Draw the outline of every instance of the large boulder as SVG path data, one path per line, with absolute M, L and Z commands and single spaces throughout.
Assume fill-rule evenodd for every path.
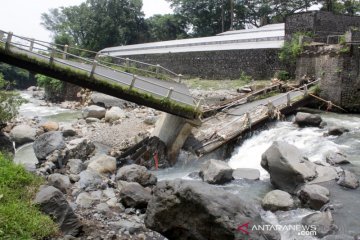
M 117 107 L 113 107 L 107 111 L 105 115 L 105 121 L 110 122 L 110 123 L 123 118 L 125 117 L 125 113 L 121 108 Z
M 48 183 L 53 186 L 60 190 L 65 194 L 71 185 L 70 180 L 68 176 L 57 173 L 55 173 L 50 175 L 49 174 L 47 181 L 48 179 Z
M 280 210 L 285 211 L 292 209 L 294 206 L 294 202 L 290 194 L 286 192 L 279 190 L 273 190 L 266 194 L 262 201 L 262 206 L 265 210 L 276 211 Z
M 345 170 L 339 173 L 339 178 L 337 182 L 340 186 L 347 187 L 345 188 L 355 189 L 359 187 L 359 180 L 357 176 L 353 173 L 347 170 Z
M 90 169 L 100 174 L 110 174 L 115 173 L 116 169 L 116 159 L 113 157 L 103 154 L 101 155 L 97 155 L 90 159 L 90 162 L 87 169 Z
M 299 127 L 320 127 L 321 121 L 322 123 L 322 119 L 319 115 L 307 113 L 301 112 L 296 113 L 295 122 Z
M 275 232 L 255 231 L 251 231 L 249 236 L 243 234 L 242 230 L 251 229 L 253 225 L 259 225 L 264 224 L 261 219 L 258 212 L 251 203 L 245 201 L 239 197 L 222 189 L 200 181 L 189 181 L 177 179 L 175 180 L 158 182 L 154 191 L 154 195 L 148 205 L 145 218 L 145 225 L 149 228 L 160 233 L 169 239 L 220 239 L 224 240 L 237 239 L 244 237 L 261 240 L 266 239 L 280 239 L 280 235 Z
M 244 168 L 243 168 L 234 169 L 234 170 L 232 174 L 233 178 L 237 180 L 238 179 L 258 180 L 260 179 L 260 171 L 258 169 Z
M 82 113 L 83 118 L 95 118 L 100 119 L 104 118 L 106 113 L 106 109 L 102 107 L 94 105 L 90 105 L 92 106 L 85 107 L 82 112 Z
M 92 170 L 84 170 L 86 171 L 82 171 L 79 175 L 80 179 L 79 180 L 77 183 L 78 184 L 80 188 L 89 190 L 96 189 L 102 184 L 102 178 L 100 174 L 99 173 Z
M 65 197 L 62 192 L 54 187 L 50 186 L 43 186 L 40 190 L 36 195 L 34 202 L 40 207 L 41 211 L 48 215 L 52 217 L 59 226 L 64 235 L 68 235 L 77 236 L 81 232 L 82 226 L 78 218 L 68 203 Z
M 140 166 L 135 164 L 131 164 L 123 167 L 118 170 L 116 177 L 117 180 L 121 180 L 129 182 L 136 182 L 145 187 L 149 186 L 154 185 L 156 184 L 157 180 L 156 176 L 148 171 L 144 166 Z
M 314 226 L 316 229 L 316 237 L 321 238 L 327 235 L 335 233 L 337 231 L 337 227 L 334 223 L 334 221 L 332 215 L 330 211 L 325 211 L 327 212 L 319 212 L 315 213 L 305 216 L 302 220 L 302 224 L 306 226 L 310 227 Z
M 93 153 L 96 147 L 95 146 L 93 142 L 86 138 L 78 138 L 73 140 L 72 140 L 67 144 L 66 144 L 68 151 L 68 158 L 76 159 L 80 159 L 85 160 L 89 158 Z
M 329 202 L 329 198 L 327 197 L 331 194 L 330 193 L 328 189 L 319 185 L 313 184 L 306 184 L 301 188 L 297 194 L 299 198 L 304 205 L 316 210 L 320 210 L 325 204 Z
M 309 161 L 303 157 L 299 149 L 294 146 L 287 143 L 279 141 L 275 141 L 262 155 L 261 166 L 270 173 L 270 177 L 271 183 L 277 188 L 294 194 L 296 189 L 305 183 L 314 179 L 317 176 L 315 164 Z
M 333 126 L 335 127 L 330 127 L 328 130 L 328 135 L 339 136 L 347 132 L 349 132 L 349 129 L 343 127 Z
M 59 129 L 59 124 L 55 122 L 50 121 L 48 122 L 47 122 L 41 125 L 41 126 L 45 132 L 56 131 L 60 130 Z
M 78 174 L 85 169 L 85 167 L 82 161 L 83 160 L 77 159 L 69 159 L 67 163 L 67 168 L 70 174 Z
M 15 142 L 17 146 L 23 145 L 23 144 L 35 141 L 36 135 L 36 129 L 24 124 L 16 126 L 10 131 L 10 134 L 11 140 Z
M 223 184 L 231 181 L 233 178 L 232 176 L 233 170 L 226 162 L 218 160 L 212 159 L 203 164 L 200 170 L 199 174 L 202 179 L 207 182 L 211 184 Z
M 0 152 L 11 155 L 14 155 L 15 151 L 13 144 L 9 137 L 0 132 Z
M 130 183 L 128 183 L 123 186 L 120 191 L 120 196 L 122 204 L 126 207 L 138 208 L 141 209 L 146 208 L 151 198 L 151 193 L 143 187 L 138 183 L 134 182 Z
M 65 148 L 66 147 L 65 142 L 63 136 L 61 132 L 55 131 L 56 132 L 51 132 L 45 133 L 39 136 L 35 141 L 33 145 L 33 147 L 36 157 L 40 160 L 45 160 L 48 155 L 49 155 L 56 150 L 61 150 Z
M 331 165 L 335 165 L 346 164 L 351 163 L 347 160 L 347 156 L 344 154 L 337 152 L 329 152 L 326 156 L 326 162 L 330 164 Z

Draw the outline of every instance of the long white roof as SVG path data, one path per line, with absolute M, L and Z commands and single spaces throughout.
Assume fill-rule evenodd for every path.
M 221 50 L 252 49 L 279 48 L 283 45 L 285 33 L 285 24 L 271 24 L 260 28 L 248 29 L 224 32 L 216 36 L 166 41 L 132 45 L 112 47 L 101 50 L 101 52 L 114 56 L 125 56 L 145 54 L 175 53 L 182 52 L 216 51 Z

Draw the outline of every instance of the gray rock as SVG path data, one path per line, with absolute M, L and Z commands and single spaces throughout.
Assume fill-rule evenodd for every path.
M 148 191 L 143 187 L 139 184 L 135 182 L 131 182 L 133 183 L 129 183 L 122 187 L 121 191 L 120 192 L 121 203 L 123 203 L 125 207 L 130 207 L 142 209 L 140 208 L 146 208 L 148 203 L 151 199 L 151 195 L 149 191 Z
M 100 174 L 92 170 L 84 170 L 86 171 L 82 171 L 79 175 L 80 178 L 78 182 L 80 188 L 84 189 L 88 188 L 89 189 L 97 189 L 102 183 L 102 178 Z
M 131 222 L 127 220 L 123 220 L 123 219 L 118 221 L 118 224 L 120 228 L 124 228 L 125 230 L 129 231 L 130 234 L 133 234 L 142 230 L 143 229 L 141 225 L 137 223 Z
M 351 172 L 347 170 L 345 170 L 339 173 L 339 180 L 337 181 L 337 185 L 338 184 L 341 186 L 352 189 L 355 189 L 359 187 L 359 180 L 357 176 Z
M 67 167 L 70 174 L 76 174 L 74 175 L 78 174 L 85 169 L 84 165 L 82 161 L 83 160 L 77 159 L 69 159 L 67 163 Z
M 303 157 L 299 149 L 294 146 L 287 143 L 279 141 L 275 141 L 266 151 L 262 156 L 261 165 L 263 168 L 269 172 L 270 176 L 271 183 L 277 188 L 291 193 L 295 193 L 295 190 L 303 184 L 312 180 L 317 176 L 316 169 L 316 165 Z
M 77 132 L 76 131 L 71 125 L 72 124 L 66 124 L 61 127 L 61 131 L 64 137 L 69 137 L 76 136 Z
M 337 152 L 331 152 L 327 154 L 326 158 L 326 162 L 330 164 L 331 165 L 347 164 L 350 163 L 347 159 L 347 156 L 344 154 Z
M 238 168 L 233 171 L 232 175 L 234 179 L 244 179 L 255 180 L 259 180 L 260 178 L 260 171 L 258 169 L 244 168 Z
M 36 135 L 36 129 L 24 124 L 16 126 L 10 131 L 10 134 L 11 140 L 15 142 L 17 146 L 23 145 L 23 144 L 35 141 Z
M 33 145 L 33 147 L 36 157 L 40 160 L 45 160 L 48 155 L 49 155 L 56 150 L 61 150 L 65 148 L 66 147 L 64 139 L 62 133 L 57 131 L 51 131 L 53 132 L 48 132 L 41 135 L 36 139 Z
M 121 108 L 114 106 L 116 107 L 112 107 L 110 110 L 106 111 L 105 117 L 105 121 L 112 123 L 113 122 L 120 119 L 125 118 L 125 113 Z
M 199 174 L 202 179 L 207 182 L 211 184 L 223 184 L 231 181 L 233 178 L 232 176 L 233 170 L 226 162 L 213 159 L 211 159 L 204 163 L 201 168 Z
M 77 196 L 76 201 L 75 201 L 78 206 L 82 208 L 90 208 L 94 204 L 95 200 L 88 192 L 82 192 Z
M 132 106 L 136 105 L 134 103 L 128 102 L 124 100 L 107 95 L 100 93 L 96 92 L 92 92 L 91 95 L 91 100 L 94 104 L 107 108 L 109 108 L 113 106 L 117 106 L 122 108 Z
M 101 121 L 97 118 L 95 118 L 89 117 L 91 118 L 86 118 L 86 123 L 88 123 L 88 124 L 100 122 Z
M 102 107 L 94 105 L 90 105 L 92 106 L 85 107 L 82 112 L 82 113 L 83 118 L 95 118 L 100 119 L 104 118 L 106 113 L 106 109 Z
M 314 213 L 304 217 L 302 220 L 302 224 L 306 226 L 316 226 L 316 235 L 317 237 L 321 238 L 327 235 L 335 233 L 337 231 L 337 227 L 334 223 L 334 221 L 332 215 L 330 211 L 325 211 L 327 212 L 320 212 Z
M 109 156 L 105 154 L 100 154 L 102 155 L 97 155 L 90 159 L 90 162 L 87 168 L 97 172 L 100 174 L 111 174 L 116 172 L 116 159 L 113 157 Z
M 265 210 L 276 211 L 280 210 L 285 211 L 292 209 L 294 206 L 294 202 L 290 194 L 286 192 L 279 190 L 274 190 L 266 194 L 262 201 L 262 206 Z
M 326 182 L 336 179 L 338 176 L 338 174 L 335 167 L 330 166 L 326 166 L 316 165 L 316 169 L 317 175 L 315 179 L 309 182 L 310 184 Z
M 37 194 L 34 202 L 39 206 L 42 212 L 51 216 L 54 220 L 59 226 L 64 235 L 68 235 L 77 236 L 81 232 L 82 226 L 78 218 L 68 203 L 65 197 L 61 191 L 51 186 L 43 186 Z
M 110 211 L 110 210 L 109 206 L 105 203 L 100 203 L 96 206 L 96 210 L 99 212 L 104 214 L 105 213 L 111 212 Z
M 64 193 L 66 193 L 68 189 L 69 189 L 71 185 L 70 180 L 68 176 L 57 173 L 55 173 L 50 175 L 49 174 L 47 181 L 48 179 L 49 184 L 57 188 L 63 192 Z
M 340 136 L 341 135 L 344 133 L 349 132 L 349 129 L 347 129 L 343 127 L 338 127 L 334 126 L 336 127 L 330 127 L 328 131 L 328 135 Z
M 325 204 L 329 202 L 329 198 L 327 197 L 331 194 L 330 193 L 328 189 L 319 185 L 313 184 L 307 184 L 301 188 L 297 194 L 299 198 L 304 205 L 308 206 L 313 209 L 318 210 L 320 210 Z
M 296 115 L 295 119 L 295 123 L 298 124 L 299 127 L 309 127 L 307 126 L 314 127 L 319 127 L 322 121 L 322 118 L 318 115 L 307 113 L 302 112 L 298 112 Z
M 140 166 L 135 164 L 131 164 L 123 167 L 118 170 L 116 177 L 117 180 L 121 180 L 129 182 L 136 182 L 145 187 L 155 185 L 157 181 L 157 179 L 155 175 L 149 172 L 148 171 L 144 166 Z
M 170 181 L 159 181 L 154 191 L 154 196 L 150 201 L 146 212 L 145 221 L 146 227 L 158 232 L 169 239 L 238 239 L 239 235 L 238 227 L 242 224 L 249 223 L 250 228 L 254 225 L 259 225 L 264 224 L 261 219 L 258 212 L 254 206 L 238 196 L 219 188 L 200 181 L 189 181 L 178 179 Z M 280 239 L 279 233 L 273 232 L 264 232 L 260 230 L 252 232 L 249 238 L 258 240 L 271 239 Z
M 96 147 L 95 146 L 93 142 L 86 138 L 80 138 L 72 140 L 67 144 L 66 145 L 69 151 L 68 154 L 68 158 L 78 159 L 85 160 L 89 158 L 93 153 Z
M 157 116 L 149 115 L 151 116 L 147 116 L 144 120 L 144 123 L 148 125 L 155 125 L 156 121 L 157 123 L 158 118 Z

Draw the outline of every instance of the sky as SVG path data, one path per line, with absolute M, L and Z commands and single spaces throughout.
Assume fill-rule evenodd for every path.
M 84 0 L 7 0 L 2 3 L 0 9 L 0 29 L 4 31 L 12 31 L 14 34 L 46 41 L 51 40 L 51 34 L 40 25 L 41 19 L 41 14 L 52 8 L 57 8 L 63 6 L 79 5 L 81 3 L 86 1 Z M 143 0 L 143 11 L 147 18 L 155 14 L 164 14 L 172 12 L 168 3 L 164 0 Z

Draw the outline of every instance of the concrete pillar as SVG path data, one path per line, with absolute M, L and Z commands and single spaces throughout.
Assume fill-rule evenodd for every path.
M 180 151 L 187 138 L 190 134 L 193 127 L 199 124 L 198 122 L 191 122 L 183 118 L 173 115 L 167 113 L 162 115 L 160 119 L 157 122 L 155 128 L 152 133 L 152 135 L 157 137 L 164 142 L 167 147 L 168 160 L 171 165 L 175 164 Z

